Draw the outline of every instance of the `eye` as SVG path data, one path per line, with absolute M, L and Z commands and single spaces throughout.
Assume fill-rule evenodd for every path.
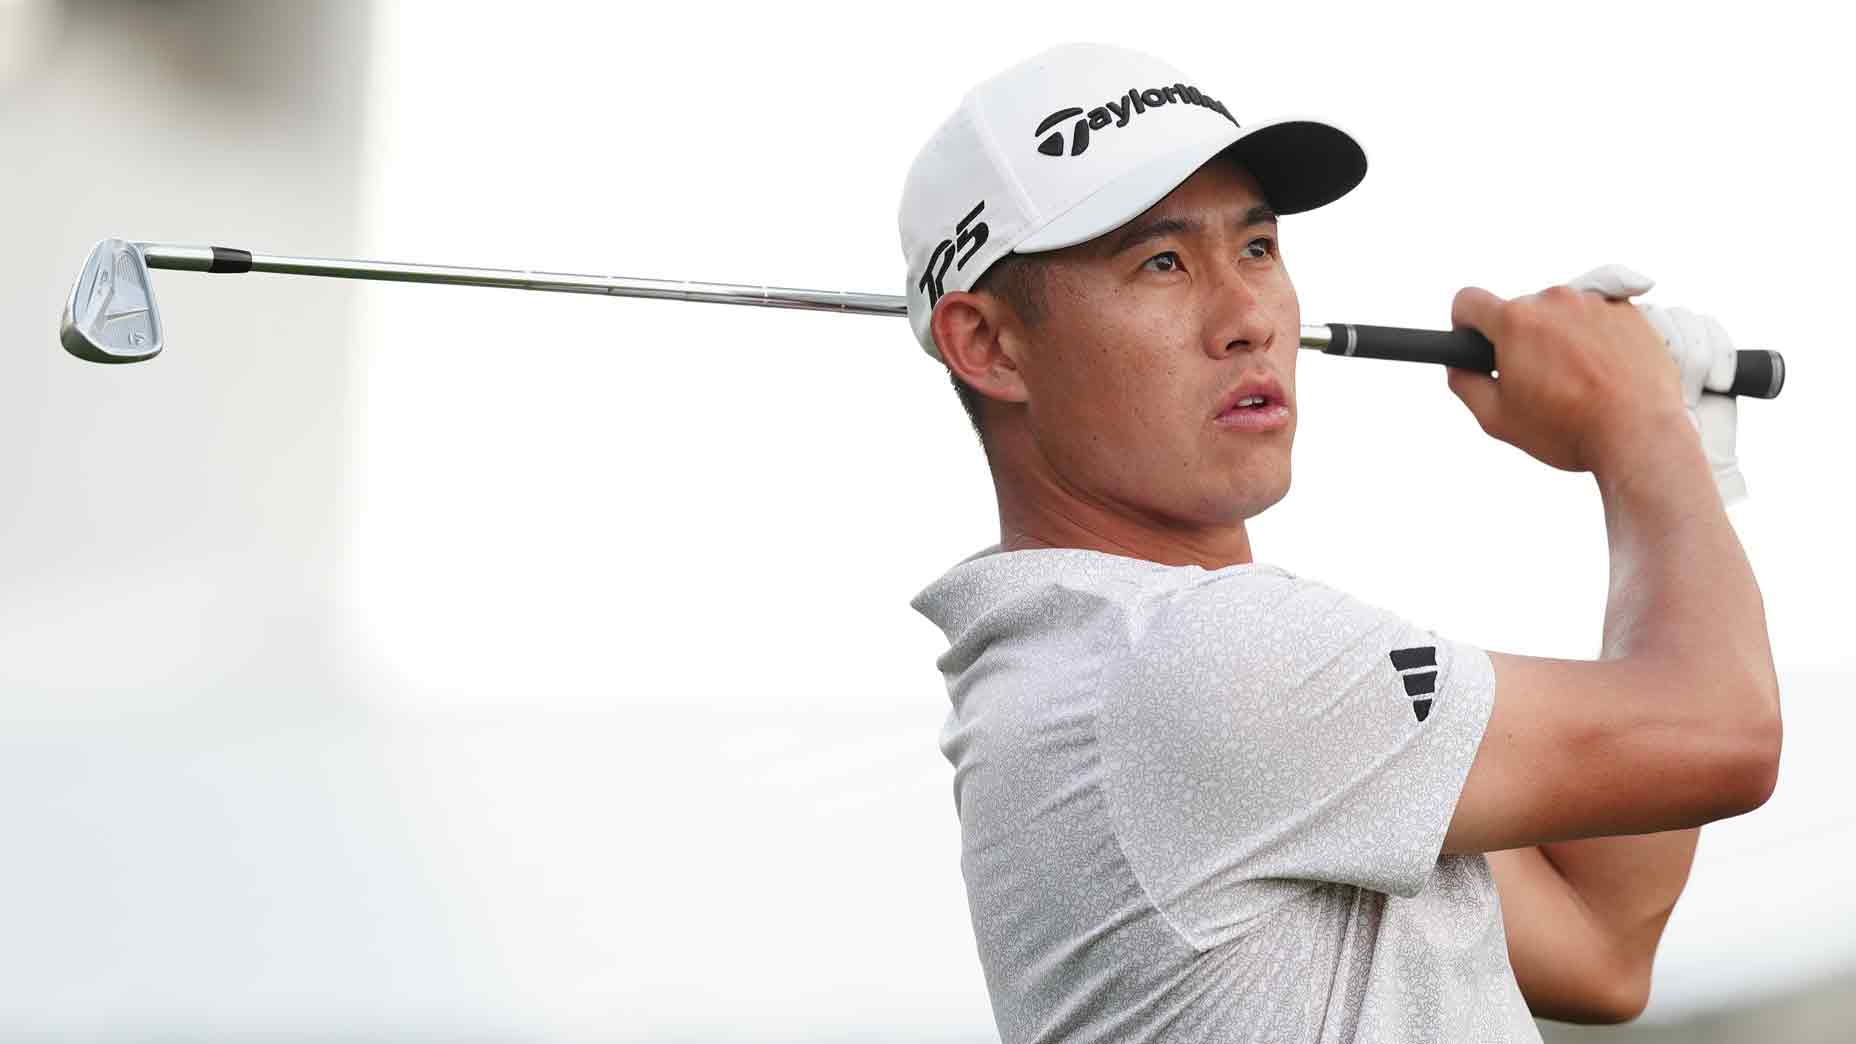
M 1143 267 L 1151 266 L 1158 262 L 1162 262 L 1161 266 L 1150 270 L 1161 272 L 1170 272 L 1179 270 L 1182 266 L 1176 251 L 1166 251 L 1149 258 L 1143 263 Z
M 1255 238 L 1246 245 L 1246 257 L 1259 258 L 1271 256 L 1276 252 L 1276 244 L 1273 238 L 1265 236 Z M 1261 248 L 1261 253 L 1248 253 L 1252 251 Z

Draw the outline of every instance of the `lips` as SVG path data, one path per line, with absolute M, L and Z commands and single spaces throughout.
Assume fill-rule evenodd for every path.
M 1213 415 L 1215 419 L 1235 409 L 1255 409 L 1269 411 L 1276 407 L 1289 405 L 1281 385 L 1274 376 L 1267 373 L 1258 373 L 1246 376 L 1222 395 L 1217 402 Z M 1238 402 L 1252 396 L 1262 396 L 1262 406 L 1238 407 Z

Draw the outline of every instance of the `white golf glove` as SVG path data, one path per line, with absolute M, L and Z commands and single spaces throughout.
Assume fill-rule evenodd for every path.
M 1678 365 L 1683 395 L 1690 419 L 1697 429 L 1725 507 L 1747 497 L 1746 485 L 1736 458 L 1737 397 L 1705 390 L 1705 385 L 1727 388 L 1733 376 L 1737 353 L 1723 328 L 1713 318 L 1682 308 L 1666 308 L 1632 301 L 1664 339 Z M 1565 284 L 1574 289 L 1596 291 L 1613 300 L 1622 300 L 1646 293 L 1655 281 L 1622 265 L 1606 265 L 1590 270 Z

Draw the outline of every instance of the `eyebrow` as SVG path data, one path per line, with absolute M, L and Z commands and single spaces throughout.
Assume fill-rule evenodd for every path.
M 1167 236 L 1199 231 L 1203 224 L 1196 219 L 1185 219 L 1174 217 L 1161 217 L 1142 224 L 1129 226 L 1112 245 L 1108 256 L 1115 256 L 1141 243 Z M 1248 228 L 1256 225 L 1277 223 L 1278 214 L 1268 204 L 1260 204 L 1250 208 L 1233 226 L 1239 229 Z

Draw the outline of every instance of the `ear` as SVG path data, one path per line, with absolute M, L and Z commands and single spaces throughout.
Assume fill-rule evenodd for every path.
M 1005 304 L 989 295 L 965 291 L 949 291 L 937 302 L 931 317 L 931 331 L 942 359 L 954 374 L 988 398 L 1021 403 L 1029 398 L 1020 365 L 1024 349 L 1022 330 Z

